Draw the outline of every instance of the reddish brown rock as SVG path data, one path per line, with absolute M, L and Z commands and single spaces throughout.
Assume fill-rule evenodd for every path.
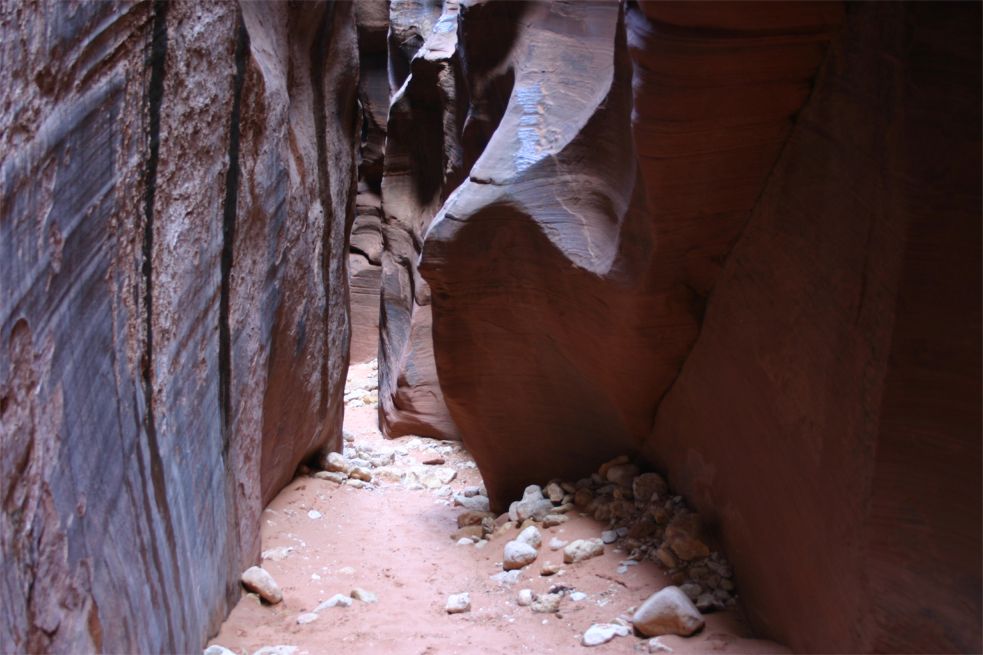
M 292 474 L 303 457 L 340 438 L 341 396 L 348 349 L 344 251 L 354 182 L 354 28 L 349 5 L 271 5 L 216 3 L 157 2 L 123 6 L 107 3 L 30 5 L 1 11 L 0 136 L 0 488 L 0 643 L 14 652 L 193 652 L 214 631 L 238 592 L 238 576 L 258 555 L 258 516 L 262 506 Z

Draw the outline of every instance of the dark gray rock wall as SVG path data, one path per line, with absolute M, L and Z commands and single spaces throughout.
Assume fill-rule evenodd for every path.
M 260 507 L 292 473 L 301 458 L 338 438 L 347 343 L 345 239 L 353 196 L 354 27 L 349 5 L 306 5 L 294 16 L 285 5 L 248 6 L 245 23 L 236 3 L 51 3 L 38 6 L 7 2 L 0 9 L 0 121 L 0 403 L 0 640 L 8 650 L 39 652 L 184 652 L 198 650 L 238 595 L 238 573 L 257 556 Z M 291 20 L 310 28 L 296 65 L 307 81 L 290 94 L 285 67 L 266 67 L 271 31 L 286 44 Z M 280 370 L 297 370 L 291 381 L 275 378 Z M 283 396 L 302 399 L 284 408 Z

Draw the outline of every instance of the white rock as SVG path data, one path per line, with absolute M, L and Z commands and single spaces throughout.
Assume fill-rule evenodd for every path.
M 237 654 L 233 651 L 218 644 L 214 644 L 203 650 L 203 655 L 235 655 Z
M 294 655 L 298 649 L 296 646 L 290 645 L 277 645 L 273 646 L 265 646 L 255 651 L 252 655 Z
M 517 604 L 524 607 L 532 604 L 536 600 L 537 596 L 531 589 L 526 588 L 519 591 L 517 595 Z
M 599 539 L 580 539 L 569 543 L 564 549 L 564 562 L 568 564 L 583 561 L 603 554 L 604 550 L 604 543 Z
M 567 541 L 559 539 L 560 538 L 552 537 L 548 545 L 550 550 L 554 551 L 559 550 L 565 547 L 568 543 Z
M 474 544 L 475 542 L 470 538 L 466 537 L 462 537 L 455 543 L 458 545 L 465 545 L 469 546 Z
M 319 616 L 316 612 L 309 612 L 308 613 L 304 613 L 298 616 L 297 623 L 302 625 L 310 623 L 317 620 Z
M 503 585 L 511 585 L 516 583 L 521 576 L 521 570 L 518 569 L 510 571 L 503 571 L 489 577 L 496 582 Z
M 453 496 L 454 504 L 469 510 L 488 512 L 489 510 L 489 499 L 485 496 L 480 495 L 471 497 L 469 497 L 459 494 Z
M 336 484 L 342 484 L 347 480 L 347 476 L 345 473 L 329 471 L 319 471 L 315 473 L 314 477 L 320 479 L 327 480 Z
M 519 533 L 515 540 L 526 544 L 536 549 L 540 547 L 542 543 L 542 538 L 539 529 L 534 526 L 528 526 Z
M 519 569 L 532 563 L 537 557 L 538 553 L 535 548 L 526 543 L 515 540 L 509 542 L 504 546 L 503 564 L 503 568 L 507 571 Z
M 335 595 L 319 604 L 314 611 L 319 612 L 325 609 L 335 607 L 350 607 L 353 603 L 353 599 L 349 596 L 341 594 L 335 594 Z
M 265 560 L 280 561 L 286 558 L 295 548 L 288 546 L 283 546 L 265 550 L 261 554 L 261 558 Z
M 601 533 L 601 539 L 603 543 L 608 544 L 614 543 L 617 540 L 618 536 L 617 532 L 613 530 L 606 530 Z
M 281 602 L 283 598 L 283 594 L 279 586 L 270 574 L 264 569 L 258 566 L 253 566 L 246 570 L 241 577 L 241 582 L 245 588 L 258 594 L 261 598 L 269 603 L 274 604 Z
M 651 637 L 669 634 L 689 636 L 704 626 L 704 621 L 700 613 L 686 594 L 677 586 L 668 586 L 649 597 L 635 612 L 632 621 L 636 629 L 644 635 Z
M 606 623 L 604 624 L 593 624 L 584 634 L 582 640 L 582 645 L 590 647 L 600 645 L 608 642 L 617 636 L 627 636 L 631 633 L 628 627 L 617 624 Z
M 316 510 L 310 510 L 307 514 L 309 518 L 313 520 L 320 519 L 322 516 L 322 514 Z
M 448 597 L 445 607 L 447 613 L 452 614 L 469 612 L 471 608 L 470 598 L 468 592 L 453 594 Z
M 350 594 L 351 598 L 368 604 L 372 604 L 377 602 L 378 598 L 376 594 L 361 588 L 354 588 Z
M 554 613 L 558 611 L 563 597 L 562 593 L 549 593 L 538 596 L 530 606 L 533 612 L 542 613 Z
M 674 652 L 672 648 L 662 643 L 659 637 L 655 637 L 648 641 L 648 653 L 665 652 L 671 653 Z
M 347 459 L 341 453 L 331 452 L 321 459 L 321 465 L 326 471 L 343 473 L 347 474 L 351 468 L 351 465 Z
M 574 591 L 569 594 L 570 599 L 575 602 L 579 602 L 584 600 L 587 598 L 587 594 L 583 592 L 579 591 Z
M 568 521 L 569 517 L 563 514 L 548 514 L 543 518 L 542 523 L 544 528 L 554 527 Z
M 372 482 L 372 472 L 366 467 L 360 466 L 356 466 L 349 471 L 350 478 L 367 482 Z

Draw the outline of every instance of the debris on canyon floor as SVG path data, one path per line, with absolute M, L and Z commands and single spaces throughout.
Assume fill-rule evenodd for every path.
M 211 643 L 212 653 L 316 655 L 323 652 L 420 654 L 485 653 L 558 653 L 587 649 L 613 653 L 664 652 L 785 653 L 783 646 L 751 637 L 736 600 L 730 566 L 703 538 L 699 521 L 658 474 L 642 472 L 625 457 L 608 462 L 587 479 L 530 485 L 502 516 L 492 513 L 479 472 L 463 444 L 418 437 L 385 440 L 377 429 L 376 369 L 373 362 L 352 366 L 348 380 L 343 452 L 322 455 L 313 470 L 304 467 L 263 513 L 261 567 L 282 589 L 282 601 L 275 605 L 260 602 L 255 594 L 244 595 Z

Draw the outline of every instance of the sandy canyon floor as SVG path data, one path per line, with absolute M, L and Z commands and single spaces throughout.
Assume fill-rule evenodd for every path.
M 670 582 L 655 562 L 624 566 L 627 554 L 611 544 L 600 557 L 564 566 L 562 553 L 549 548 L 550 539 L 568 540 L 598 537 L 605 526 L 575 510 L 567 523 L 542 530 L 543 543 L 537 561 L 521 570 L 514 584 L 493 578 L 502 571 L 503 547 L 519 530 L 501 531 L 482 545 L 460 544 L 450 535 L 458 530 L 457 517 L 464 509 L 453 504 L 453 494 L 473 493 L 483 483 L 473 461 L 461 444 L 409 437 L 386 441 L 378 431 L 374 364 L 353 365 L 349 373 L 345 429 L 355 439 L 345 447 L 394 451 L 394 462 L 375 474 L 371 485 L 360 488 L 303 473 L 293 480 L 264 511 L 262 530 L 263 566 L 283 588 L 283 602 L 268 606 L 252 594 L 244 595 L 211 643 L 243 655 L 297 655 L 379 653 L 430 655 L 461 653 L 650 653 L 650 640 L 628 635 L 589 649 L 581 644 L 582 635 L 592 624 L 630 618 L 632 609 Z M 783 646 L 751 638 L 738 608 L 707 614 L 705 627 L 692 637 L 661 636 L 662 653 L 785 653 Z M 538 613 L 516 603 L 519 590 L 527 588 L 541 595 L 559 584 L 568 589 L 558 613 Z M 313 610 L 336 594 L 348 595 L 357 588 L 373 593 L 378 600 Z M 444 608 L 450 594 L 470 593 L 471 611 L 450 615 Z M 548 577 L 539 575 L 544 563 L 561 564 L 561 571 Z M 297 623 L 303 614 L 309 622 Z

